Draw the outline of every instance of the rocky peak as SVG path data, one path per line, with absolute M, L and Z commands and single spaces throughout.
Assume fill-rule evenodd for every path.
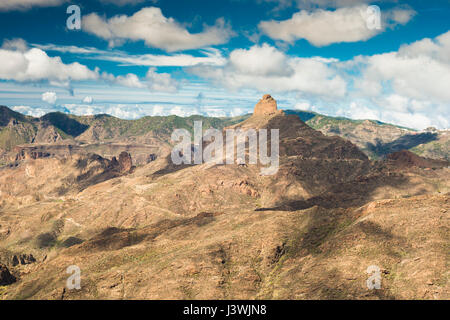
M 131 156 L 128 152 L 124 151 L 120 153 L 118 161 L 116 157 L 112 157 L 110 164 L 110 165 L 121 173 L 132 173 L 134 170 L 135 166 L 132 165 L 132 160 Z
M 254 111 L 254 115 L 266 115 L 270 114 L 278 112 L 277 111 L 277 103 L 275 99 L 268 94 L 265 94 L 262 98 L 255 106 Z
M 132 160 L 130 154 L 127 152 L 124 151 L 120 153 L 118 162 L 119 162 L 121 172 L 130 172 L 130 171 L 132 168 Z

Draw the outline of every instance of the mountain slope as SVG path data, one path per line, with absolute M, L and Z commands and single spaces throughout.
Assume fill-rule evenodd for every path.
M 296 114 L 311 127 L 327 135 L 337 135 L 350 141 L 357 145 L 362 151 L 372 159 L 377 159 L 385 157 L 388 154 L 402 150 L 409 150 L 419 155 L 436 159 L 450 159 L 450 136 L 448 131 L 444 131 L 432 130 L 420 132 L 410 129 L 380 122 L 373 120 L 352 120 L 347 118 L 326 116 L 307 111 L 299 111 L 287 110 L 286 114 Z
M 4 299 L 295 299 L 448 299 L 449 286 L 446 252 L 448 248 L 449 169 L 440 167 L 430 170 L 395 164 L 396 159 L 372 162 L 353 144 L 339 137 L 329 137 L 309 127 L 296 116 L 276 113 L 252 117 L 233 126 L 245 129 L 280 128 L 280 167 L 276 175 L 261 177 L 259 165 L 217 165 L 208 163 L 167 169 L 170 165 L 169 158 L 163 156 L 126 174 L 103 179 L 104 160 L 97 158 L 72 157 L 67 159 L 43 158 L 21 160 L 16 166 L 0 168 L 0 186 L 2 194 L 0 221 L 0 262 L 8 267 L 18 281 L 0 290 Z M 81 290 L 66 290 L 67 268 L 70 264 L 80 266 L 82 274 Z M 382 273 L 382 290 L 367 290 L 367 267 L 377 265 Z M 36 262 L 14 265 L 11 257 L 32 254 Z
M 205 128 L 213 127 L 220 129 L 246 119 L 249 115 L 231 118 L 217 118 L 198 116 L 192 116 L 185 118 L 174 116 L 145 117 L 135 120 L 125 120 L 107 115 L 83 116 L 69 115 L 57 112 L 50 113 L 40 118 L 28 117 L 4 107 L 0 107 L 0 150 L 9 151 L 16 145 L 31 143 L 44 143 L 64 140 L 81 142 L 90 144 L 102 141 L 156 144 L 163 142 L 167 143 L 174 128 L 183 128 L 193 131 L 193 120 L 202 121 Z M 450 159 L 450 135 L 448 131 L 441 131 L 433 130 L 421 132 L 372 120 L 353 120 L 345 118 L 324 116 L 313 112 L 293 110 L 285 110 L 286 114 L 295 114 L 309 126 L 327 135 L 337 135 L 354 143 L 368 156 L 372 159 L 380 159 L 390 153 L 402 150 L 409 150 L 419 155 L 436 159 Z

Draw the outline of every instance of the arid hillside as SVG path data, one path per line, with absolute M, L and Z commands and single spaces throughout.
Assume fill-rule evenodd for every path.
M 299 116 L 281 112 L 266 95 L 251 117 L 221 124 L 220 128 L 259 129 L 279 129 L 280 168 L 275 175 L 261 175 L 261 165 L 216 164 L 212 163 L 176 166 L 171 162 L 169 145 L 163 144 L 153 152 L 158 156 L 135 167 L 130 153 L 113 150 L 115 159 L 88 152 L 38 154 L 29 150 L 0 168 L 0 298 L 11 299 L 450 299 L 449 248 L 450 171 L 448 161 L 435 161 L 404 152 L 376 161 L 372 160 L 353 143 L 336 135 L 326 135 L 308 126 Z M 67 267 L 77 265 L 81 271 L 81 290 L 66 289 Z M 378 266 L 381 273 L 381 289 L 368 290 L 366 281 L 371 275 L 366 272 L 369 266 Z

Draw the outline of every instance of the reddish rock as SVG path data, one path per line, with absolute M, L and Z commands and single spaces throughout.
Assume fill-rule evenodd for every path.
M 120 153 L 118 163 L 119 161 L 120 171 L 122 173 L 130 172 L 132 169 L 133 168 L 132 161 L 130 154 L 124 151 Z
M 254 111 L 254 115 L 266 115 L 270 114 L 278 112 L 277 111 L 277 101 L 268 94 L 265 94 L 261 100 L 255 105 Z

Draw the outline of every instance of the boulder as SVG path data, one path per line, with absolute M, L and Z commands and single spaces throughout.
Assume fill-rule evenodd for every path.
M 2 264 L 0 264 L 0 286 L 10 285 L 11 284 L 15 282 L 16 282 L 16 278 L 11 274 L 6 266 Z

